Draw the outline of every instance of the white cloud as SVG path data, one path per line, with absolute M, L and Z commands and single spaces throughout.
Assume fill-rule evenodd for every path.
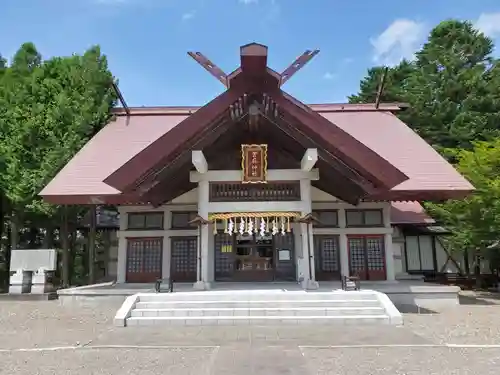
M 494 38 L 500 36 L 500 12 L 496 13 L 482 13 L 474 24 L 475 28 L 479 30 L 489 37 Z
M 193 18 L 194 18 L 194 12 L 187 12 L 189 13 L 184 13 L 182 16 L 182 20 L 185 21 L 187 21 Z
M 382 33 L 375 37 L 370 39 L 370 42 L 373 47 L 373 59 L 375 63 L 391 66 L 398 64 L 404 58 L 412 58 L 414 54 L 424 40 L 426 29 L 426 24 L 406 19 L 397 19 L 388 26 Z
M 329 72 L 326 72 L 323 76 L 324 79 L 327 80 L 332 80 L 338 77 L 337 76 L 337 75 L 333 73 Z
M 253 4 L 257 4 L 259 0 L 239 0 L 240 3 L 247 5 Z
M 345 58 L 344 58 L 342 62 L 345 64 L 348 64 L 353 62 L 354 60 L 353 58 L 349 57 Z

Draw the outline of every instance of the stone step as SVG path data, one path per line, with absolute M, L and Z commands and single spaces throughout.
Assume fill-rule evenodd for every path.
M 231 308 L 251 308 L 249 307 L 262 308 L 271 306 L 276 307 L 324 307 L 322 308 L 331 307 L 379 307 L 380 303 L 377 299 L 367 300 L 319 300 L 296 299 L 292 300 L 248 300 L 228 301 L 210 300 L 206 301 L 202 300 L 194 301 L 183 300 L 179 301 L 172 300 L 164 302 L 137 302 L 135 306 L 138 309 L 157 309 L 180 308 L 208 308 L 212 307 Z
M 385 310 L 381 307 L 370 307 L 366 308 L 362 307 L 355 308 L 345 307 L 335 308 L 313 307 L 307 307 L 279 308 L 275 307 L 257 308 L 224 308 L 215 307 L 211 308 L 181 308 L 159 309 L 133 309 L 130 316 L 135 317 L 200 317 L 239 316 L 295 316 L 299 317 L 312 316 L 324 316 L 369 315 L 385 315 Z
M 265 290 L 247 291 L 214 291 L 188 292 L 148 294 L 139 294 L 139 298 L 140 302 L 157 302 L 180 301 L 208 301 L 212 300 L 221 301 L 245 301 L 252 300 L 267 301 L 288 300 L 373 300 L 377 298 L 371 291 L 355 291 L 351 292 L 345 291 L 316 292 L 300 291 L 269 291 Z
M 221 326 L 246 325 L 259 326 L 266 325 L 275 326 L 279 324 L 286 325 L 308 325 L 319 324 L 323 325 L 334 324 L 352 324 L 356 325 L 365 324 L 390 324 L 390 318 L 385 315 L 366 315 L 344 316 L 321 316 L 306 316 L 302 317 L 294 316 L 224 316 L 212 317 L 208 316 L 202 317 L 132 317 L 127 319 L 126 326 L 145 325 L 175 325 L 206 326 L 217 325 Z

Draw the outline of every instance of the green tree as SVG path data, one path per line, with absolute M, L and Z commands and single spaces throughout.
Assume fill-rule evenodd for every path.
M 461 173 L 475 186 L 476 190 L 472 195 L 462 200 L 451 200 L 443 204 L 426 203 L 426 208 L 433 217 L 442 222 L 453 232 L 447 239 L 448 244 L 453 252 L 466 250 L 479 251 L 488 257 L 487 246 L 500 239 L 500 173 L 500 137 L 490 142 L 475 142 L 473 150 L 464 150 L 454 151 L 454 155 L 457 161 L 456 168 Z
M 5 70 L 7 66 L 7 61 L 3 58 L 1 54 L 0 55 L 0 76 L 2 75 Z
M 416 68 L 405 82 L 405 98 L 411 104 L 410 108 L 402 117 L 425 139 L 437 148 L 472 148 L 472 142 L 491 139 L 500 135 L 500 91 L 498 71 L 498 61 L 492 58 L 493 42 L 483 34 L 474 29 L 470 22 L 445 21 L 432 30 L 428 41 L 416 55 Z
M 43 187 L 95 133 L 108 122 L 110 114 L 110 109 L 114 104 L 115 96 L 111 84 L 113 78 L 107 67 L 106 57 L 102 56 L 98 47 L 94 47 L 81 56 L 75 55 L 63 58 L 57 57 L 42 62 L 33 45 L 25 43 L 16 55 L 4 78 L 8 82 L 5 88 L 6 110 L 3 115 L 4 143 L 6 159 L 6 169 L 4 186 L 6 195 L 13 207 L 35 209 L 33 210 L 47 209 L 47 206 L 41 203 L 37 195 Z
M 45 216 L 48 222 L 58 218 L 60 214 L 56 207 L 45 204 L 37 195 L 40 191 L 87 141 L 109 121 L 111 109 L 115 103 L 115 94 L 112 87 L 113 76 L 108 69 L 106 57 L 102 55 L 98 47 L 91 48 L 82 55 L 75 55 L 68 57 L 55 57 L 44 61 L 32 43 L 25 43 L 12 59 L 12 64 L 4 69 L 4 73 L 0 79 L 0 153 L 3 157 L 0 161 L 0 188 L 8 207 L 4 206 L 3 212 L 7 212 L 10 217 L 11 237 L 11 247 L 17 246 L 19 229 L 26 223 L 37 226 Z
M 404 95 L 404 82 L 413 71 L 415 66 L 410 62 L 405 60 L 398 65 L 387 70 L 387 73 L 385 78 L 384 89 L 380 98 L 381 102 L 399 102 L 403 101 Z M 348 97 L 350 103 L 373 103 L 375 102 L 385 68 L 386 67 L 378 66 L 369 69 L 366 77 L 361 80 L 359 93 Z
M 399 66 L 389 70 L 385 93 L 382 99 L 386 101 L 404 101 L 411 107 L 398 116 L 437 149 L 443 151 L 448 148 L 471 148 L 474 141 L 489 140 L 500 135 L 500 62 L 491 56 L 493 45 L 492 40 L 473 28 L 472 23 L 449 20 L 441 23 L 432 30 L 427 41 L 411 63 L 405 61 Z M 382 68 L 377 67 L 369 70 L 368 76 L 361 81 L 360 92 L 349 99 L 353 102 L 374 102 Z

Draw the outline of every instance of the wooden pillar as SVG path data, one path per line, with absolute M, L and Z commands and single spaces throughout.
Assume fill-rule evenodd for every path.
M 207 180 L 203 180 L 198 183 L 198 215 L 200 219 L 200 227 L 198 235 L 198 248 L 197 271 L 197 281 L 194 285 L 194 288 L 201 290 L 210 289 L 211 286 L 210 281 L 210 276 L 209 267 L 213 267 L 213 262 L 210 261 L 209 242 L 209 229 L 207 220 L 208 214 L 209 190 L 209 183 Z
M 62 253 L 62 268 L 61 272 L 62 286 L 66 287 L 70 286 L 70 274 L 69 265 L 70 261 L 69 256 L 70 256 L 69 241 L 68 218 L 68 206 L 64 205 L 61 212 L 61 221 L 59 234 L 61 243 Z
M 90 222 L 88 238 L 88 269 L 89 267 L 88 276 L 88 284 L 95 284 L 95 259 L 96 237 L 96 228 L 97 224 L 96 209 L 96 205 L 90 205 Z
M 310 179 L 300 179 L 300 191 L 302 207 L 302 213 L 303 217 L 299 220 L 301 228 L 302 240 L 302 250 L 303 258 L 301 262 L 302 273 L 304 277 L 302 284 L 304 289 L 318 289 L 318 284 L 315 279 L 314 243 L 313 241 L 312 224 L 314 219 L 311 213 L 312 209 L 311 192 L 311 183 Z

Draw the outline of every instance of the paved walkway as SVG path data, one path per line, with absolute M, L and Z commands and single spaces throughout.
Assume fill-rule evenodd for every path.
M 103 300 L 96 304 L 82 307 L 60 306 L 57 301 L 45 302 L 0 302 L 0 374 L 138 374 L 198 374 L 238 375 L 311 374 L 468 374 L 498 374 L 500 362 L 500 306 L 493 304 L 464 306 L 436 315 L 422 315 L 406 314 L 404 327 L 365 326 L 297 327 L 112 327 L 111 320 L 118 306 Z

